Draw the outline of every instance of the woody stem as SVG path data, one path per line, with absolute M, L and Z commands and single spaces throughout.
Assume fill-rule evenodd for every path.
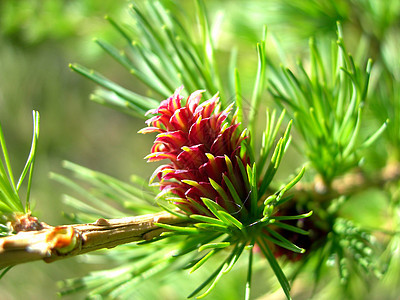
M 17 264 L 38 260 L 43 260 L 46 262 L 50 262 L 86 253 L 103 248 L 112 248 L 119 245 L 133 242 L 149 240 L 168 230 L 159 227 L 154 223 L 175 224 L 184 222 L 184 220 L 166 212 L 160 213 L 116 219 L 107 219 L 100 218 L 96 222 L 88 224 L 80 224 L 57 226 L 56 227 L 45 225 L 43 229 L 30 231 L 21 231 L 12 236 L 4 237 L 0 239 L 0 269 Z

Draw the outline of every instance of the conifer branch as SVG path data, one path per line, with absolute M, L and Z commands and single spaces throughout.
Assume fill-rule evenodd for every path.
M 43 260 L 48 263 L 65 258 L 79 255 L 105 248 L 112 248 L 126 243 L 150 240 L 168 230 L 160 227 L 154 223 L 160 223 L 169 225 L 187 222 L 167 212 L 115 219 L 108 219 L 100 218 L 96 222 L 87 224 L 78 224 L 57 226 L 53 227 L 44 223 L 39 223 L 35 218 L 29 217 L 34 222 L 28 227 L 23 227 L 19 224 L 14 224 L 14 228 L 19 231 L 16 235 L 0 238 L 0 268 L 38 260 Z M 362 173 L 354 173 L 333 181 L 332 186 L 326 189 L 316 181 L 308 185 L 299 183 L 296 192 L 296 197 L 312 197 L 321 201 L 335 198 L 341 195 L 350 195 L 372 186 L 380 187 L 387 183 L 400 179 L 400 163 L 387 165 L 379 174 L 369 177 Z
M 16 235 L 0 238 L 0 269 L 22 263 L 38 260 L 43 260 L 49 263 L 57 260 L 87 253 L 96 250 L 104 248 L 112 248 L 126 243 L 151 240 L 167 230 L 156 225 L 155 223 L 169 224 L 176 224 L 184 221 L 183 220 L 167 212 L 158 213 L 117 219 L 108 219 L 100 218 L 96 222 L 88 224 L 79 224 L 58 226 L 54 227 L 41 222 L 39 230 L 19 231 Z

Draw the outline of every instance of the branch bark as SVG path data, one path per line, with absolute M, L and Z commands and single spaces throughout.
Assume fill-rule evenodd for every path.
M 117 219 L 107 219 L 100 218 L 96 222 L 88 224 L 79 224 L 58 226 L 54 227 L 41 223 L 40 230 L 25 231 L 21 231 L 12 236 L 4 237 L 0 239 L 0 269 L 6 267 L 37 260 L 43 260 L 48 263 L 58 260 L 86 253 L 103 248 L 112 248 L 119 245 L 132 242 L 150 240 L 168 230 L 159 227 L 154 223 L 175 224 L 184 222 L 185 221 L 167 212 Z

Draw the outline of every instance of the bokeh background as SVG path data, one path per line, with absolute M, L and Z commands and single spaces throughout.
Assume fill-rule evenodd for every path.
M 29 151 L 32 131 L 32 109 L 39 110 L 41 117 L 40 138 L 32 191 L 32 202 L 34 210 L 41 220 L 53 225 L 67 223 L 61 212 L 69 209 L 61 204 L 62 193 L 66 192 L 64 187 L 49 179 L 49 172 L 63 172 L 61 165 L 63 160 L 69 160 L 91 168 L 111 174 L 121 179 L 127 179 L 136 168 L 146 176 L 146 165 L 143 159 L 147 149 L 142 136 L 136 133 L 144 124 L 141 120 L 137 120 L 88 101 L 89 95 L 95 85 L 74 73 L 68 67 L 69 63 L 78 62 L 92 67 L 110 75 L 117 81 L 134 88 L 135 82 L 120 70 L 115 70 L 117 66 L 91 41 L 95 37 L 101 37 L 112 41 L 115 35 L 112 29 L 104 18 L 106 14 L 113 15 L 116 19 L 123 18 L 128 3 L 123 0 L 105 0 L 63 1 L 59 0 L 17 1 L 0 1 L 0 118 L 11 157 L 13 168 L 19 173 L 22 169 Z M 4 279 L 0 281 L 0 300 L 25 299 L 57 299 L 57 281 L 78 275 L 85 269 L 76 259 L 46 265 L 43 261 L 19 266 L 8 273 Z M 135 164 L 140 160 L 140 168 Z
M 33 210 L 40 219 L 52 225 L 67 223 L 61 212 L 69 209 L 61 203 L 62 194 L 67 192 L 66 188 L 49 179 L 49 172 L 65 173 L 60 164 L 64 159 L 111 175 L 126 181 L 134 173 L 148 178 L 155 167 L 147 165 L 143 159 L 151 146 L 151 137 L 137 134 L 138 130 L 144 126 L 143 120 L 135 119 L 89 101 L 89 95 L 96 85 L 68 69 L 68 64 L 76 62 L 99 71 L 118 83 L 139 93 L 146 93 L 142 84 L 132 77 L 108 56 L 91 40 L 95 37 L 101 37 L 117 47 L 124 43 L 103 17 L 109 15 L 121 22 L 127 19 L 128 1 L 122 0 L 17 0 L 1 0 L 0 5 L 0 119 L 9 149 L 14 170 L 22 170 L 29 151 L 32 131 L 32 109 L 39 110 L 41 117 L 40 138 L 32 191 Z M 391 60 L 392 49 L 399 49 L 399 23 L 400 9 L 398 0 L 388 1 L 390 10 L 380 9 L 379 0 L 337 1 L 309 1 L 310 5 L 302 10 L 301 1 L 280 0 L 254 1 L 237 0 L 233 1 L 207 0 L 206 5 L 213 21 L 218 21 L 224 15 L 219 43 L 221 62 L 234 44 L 239 50 L 239 63 L 245 98 L 254 84 L 245 80 L 255 73 L 256 63 L 255 44 L 261 36 L 263 24 L 268 24 L 270 32 L 277 34 L 285 47 L 300 56 L 304 54 L 309 36 L 335 37 L 336 21 L 343 21 L 350 44 L 358 43 L 361 32 L 368 32 L 373 43 L 369 49 L 370 55 L 378 60 L 383 60 L 379 55 L 385 51 L 388 62 L 381 62 L 399 76 L 399 62 Z M 78 258 L 47 265 L 39 262 L 19 266 L 10 271 L 0 283 L 0 300 L 29 299 L 57 299 L 57 281 L 85 274 L 91 269 L 86 265 L 80 265 Z M 184 10 L 193 11 L 194 1 L 178 1 Z M 298 160 L 293 153 L 292 161 Z M 76 299 L 76 295 L 65 299 Z M 283 22 L 286 18 L 291 22 Z

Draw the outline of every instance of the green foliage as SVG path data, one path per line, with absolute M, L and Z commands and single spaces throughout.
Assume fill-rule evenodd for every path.
M 124 216 L 128 216 L 133 213 L 138 214 L 145 214 L 160 211 L 155 205 L 155 200 L 156 190 L 148 185 L 145 180 L 137 176 L 131 176 L 131 183 L 126 183 L 105 174 L 88 169 L 70 162 L 64 162 L 64 167 L 72 173 L 76 179 L 75 181 L 65 176 L 53 173 L 51 174 L 51 178 L 63 184 L 76 192 L 77 197 L 65 195 L 63 201 L 67 205 L 74 207 L 76 211 L 66 216 L 71 220 L 82 223 L 89 222 L 96 218 L 104 217 L 109 218 L 116 218 Z M 76 181 L 83 182 L 91 188 L 85 189 Z M 76 197 L 84 198 L 84 202 Z
M 378 260 L 373 261 L 378 256 L 372 255 L 376 251 L 378 246 L 374 237 L 369 233 L 355 226 L 351 221 L 338 218 L 335 222 L 333 229 L 334 229 L 334 234 L 333 239 L 337 239 L 334 244 L 340 246 L 333 249 L 334 252 L 337 256 L 340 278 L 342 282 L 347 283 L 349 275 L 349 273 L 353 271 L 349 267 L 360 267 L 368 274 L 375 274 L 378 278 L 382 276 L 382 270 L 379 269 Z M 355 262 L 354 266 L 351 265 L 353 260 Z
M 37 143 L 39 134 L 39 113 L 33 110 L 33 135 L 31 149 L 24 168 L 22 171 L 17 183 L 15 181 L 11 165 L 3 132 L 0 124 L 0 143 L 3 157 L 0 160 L 0 212 L 1 216 L 0 221 L 0 235 L 4 236 L 8 234 L 9 228 L 4 225 L 6 222 L 14 220 L 16 214 L 30 213 L 30 207 L 29 203 L 32 178 L 35 160 Z M 26 197 L 25 208 L 21 199 L 20 192 L 21 185 L 28 174 L 28 180 L 26 192 Z
M 121 26 L 109 16 L 105 17 L 115 29 L 126 41 L 129 47 L 125 50 L 118 50 L 106 42 L 96 39 L 96 43 L 134 76 L 144 83 L 151 91 L 167 99 L 177 88 L 183 84 L 188 91 L 193 91 L 201 87 L 206 88 L 206 96 L 211 96 L 219 92 L 225 102 L 224 88 L 221 84 L 217 66 L 215 60 L 213 43 L 207 18 L 205 18 L 205 8 L 200 0 L 197 4 L 199 15 L 198 24 L 200 29 L 198 33 L 193 32 L 189 17 L 184 15 L 179 16 L 162 6 L 159 1 L 143 1 L 145 2 L 132 4 L 129 9 L 130 15 L 133 20 L 132 24 Z M 142 96 L 127 90 L 106 79 L 100 75 L 79 65 L 72 64 L 71 68 L 87 77 L 108 90 L 97 90 L 90 99 L 118 109 L 126 113 L 142 116 L 151 108 L 155 106 L 157 102 L 148 97 Z
M 324 58 L 314 40 L 310 40 L 310 74 L 306 71 L 301 62 L 297 64 L 297 76 L 287 68 L 272 68 L 276 79 L 270 82 L 270 91 L 279 105 L 286 105 L 294 118 L 296 126 L 305 142 L 306 153 L 311 163 L 328 186 L 335 177 L 342 175 L 359 164 L 361 158 L 359 154 L 360 150 L 367 148 L 372 142 L 376 140 L 386 127 L 386 123 L 362 143 L 357 142 L 360 130 L 361 120 L 366 99 L 372 64 L 372 60 L 368 61 L 365 71 L 361 71 L 354 61 L 353 57 L 347 53 L 344 45 L 341 27 L 338 25 L 338 39 L 337 44 L 333 44 L 330 52 Z

